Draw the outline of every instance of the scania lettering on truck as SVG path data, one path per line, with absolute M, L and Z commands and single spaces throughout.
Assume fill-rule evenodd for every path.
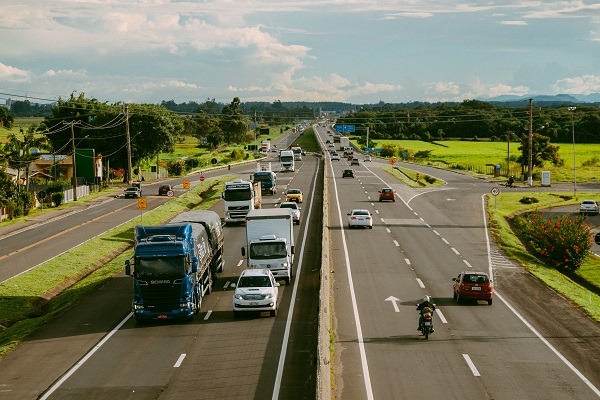
M 290 150 L 285 150 L 280 152 L 280 159 L 281 169 L 284 171 L 294 171 L 295 169 L 294 153 Z
M 212 291 L 212 276 L 210 269 L 212 254 L 207 233 L 204 226 L 198 223 L 183 223 L 160 226 L 136 226 L 133 261 L 125 260 L 125 273 L 133 277 L 133 287 L 134 291 L 132 305 L 134 319 L 138 321 L 148 321 L 182 319 L 191 320 L 200 310 L 202 297 Z
M 271 163 L 261 163 L 257 164 L 257 168 L 256 172 L 252 176 L 253 183 L 260 182 L 261 186 L 261 191 L 263 194 L 266 193 L 273 195 L 276 193 L 276 174 L 271 169 Z
M 294 155 L 294 160 L 297 161 L 301 161 L 302 159 L 302 151 L 301 147 L 297 146 L 292 146 L 291 149 Z
M 246 246 L 242 248 L 242 255 L 247 257 L 247 268 L 268 268 L 277 280 L 283 279 L 288 285 L 293 277 L 294 247 L 293 220 L 291 210 L 287 208 L 251 210 L 246 217 Z
M 231 222 L 244 222 L 247 214 L 250 210 L 261 208 L 262 199 L 261 192 L 261 186 L 260 182 L 254 182 L 246 181 L 239 179 L 225 183 L 225 188 L 221 196 L 224 201 L 224 219 L 226 223 Z

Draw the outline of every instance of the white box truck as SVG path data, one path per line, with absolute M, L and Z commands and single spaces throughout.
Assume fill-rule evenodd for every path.
M 274 208 L 272 209 L 261 209 L 249 211 L 246 217 L 246 246 L 242 247 L 242 255 L 247 257 L 247 268 L 269 268 L 276 279 L 283 279 L 288 285 L 293 277 L 294 247 L 293 220 L 291 210 L 287 208 Z
M 295 164 L 294 155 L 293 151 L 289 150 L 284 150 L 280 152 L 280 158 L 281 170 L 284 171 L 294 171 L 295 169 Z

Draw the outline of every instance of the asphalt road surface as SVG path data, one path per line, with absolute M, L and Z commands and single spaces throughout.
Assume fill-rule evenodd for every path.
M 190 323 L 156 324 L 137 324 L 130 315 L 132 290 L 130 277 L 120 274 L 68 311 L 48 324 L 0 361 L 0 392 L 2 398 L 13 399 L 129 399 L 165 399 L 187 397 L 199 399 L 313 399 L 316 392 L 315 366 L 319 272 L 322 210 L 322 184 L 323 164 L 320 157 L 308 156 L 298 166 L 295 173 L 278 173 L 279 192 L 274 196 L 263 196 L 263 207 L 275 207 L 283 196 L 281 190 L 288 186 L 301 189 L 304 193 L 301 224 L 295 227 L 296 242 L 295 277 L 290 284 L 280 286 L 280 309 L 277 318 L 255 315 L 233 320 L 231 286 L 245 266 L 240 249 L 244 245 L 245 229 L 243 225 L 225 227 L 225 270 L 219 276 L 210 295 L 204 297 L 201 313 Z M 70 234 L 82 240 L 138 215 L 134 200 L 115 199 L 101 203 L 82 212 L 65 215 L 60 219 L 2 236 L 2 272 L 9 263 L 20 266 L 5 273 L 6 278 L 34 267 L 45 258 L 49 258 L 78 243 Z M 255 168 L 254 163 L 219 173 L 234 173 L 246 178 Z M 149 198 L 149 206 L 155 207 L 168 198 Z M 223 215 L 222 203 L 218 203 L 214 210 Z M 204 174 L 208 179 L 219 172 Z
M 483 202 L 493 185 L 461 174 L 413 165 L 406 166 L 446 181 L 444 186 L 428 189 L 411 189 L 401 184 L 380 168 L 385 165 L 377 161 L 361 163 L 353 168 L 357 178 L 342 178 L 342 170 L 349 167 L 347 160 L 328 162 L 326 186 L 330 194 L 330 225 L 334 277 L 335 351 L 335 397 L 339 399 L 565 399 L 588 399 L 600 397 L 600 331 L 599 326 L 509 260 L 489 240 Z M 492 274 L 496 290 L 493 306 L 481 301 L 458 305 L 453 299 L 452 279 L 462 271 L 484 271 Z M 430 295 L 437 306 L 435 317 L 435 332 L 426 342 L 417 330 L 418 316 L 415 307 L 425 295 Z M 374 215 L 374 229 L 348 229 L 346 213 L 355 208 L 368 208 Z M 396 202 L 378 203 L 378 191 L 388 185 L 397 191 Z

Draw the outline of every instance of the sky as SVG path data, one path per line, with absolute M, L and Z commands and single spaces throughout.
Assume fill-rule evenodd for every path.
M 209 99 L 228 104 L 237 96 L 242 101 L 331 101 L 357 104 L 486 99 L 501 95 L 539 95 L 600 93 L 600 1 L 477 1 L 461 2 L 445 0 L 56 0 L 0 0 L 0 105 L 8 98 L 38 102 L 68 98 L 73 91 L 103 102 L 151 103 L 172 100 L 178 103 L 193 101 L 201 103 Z

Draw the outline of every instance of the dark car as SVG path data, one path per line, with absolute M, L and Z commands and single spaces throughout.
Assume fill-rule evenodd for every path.
M 172 192 L 172 186 L 170 185 L 161 185 L 159 188 L 158 194 L 162 196 L 165 196 L 169 194 L 169 192 Z
M 140 190 L 138 187 L 132 186 L 133 187 L 129 187 L 124 190 L 124 197 L 127 198 L 131 198 L 129 197 L 136 198 L 140 197 Z
M 391 201 L 395 202 L 395 193 L 393 189 L 391 188 L 383 188 L 383 189 L 379 191 L 379 200 L 380 202 L 388 200 Z
M 485 300 L 491 306 L 494 291 L 492 283 L 490 280 L 486 272 L 475 272 L 467 271 L 459 274 L 458 277 L 452 279 L 454 282 L 453 286 L 454 296 L 454 300 L 459 303 L 463 300 L 469 299 L 474 300 Z
M 348 177 L 354 178 L 355 176 L 354 171 L 351 169 L 344 169 L 343 172 L 342 176 L 343 178 Z

